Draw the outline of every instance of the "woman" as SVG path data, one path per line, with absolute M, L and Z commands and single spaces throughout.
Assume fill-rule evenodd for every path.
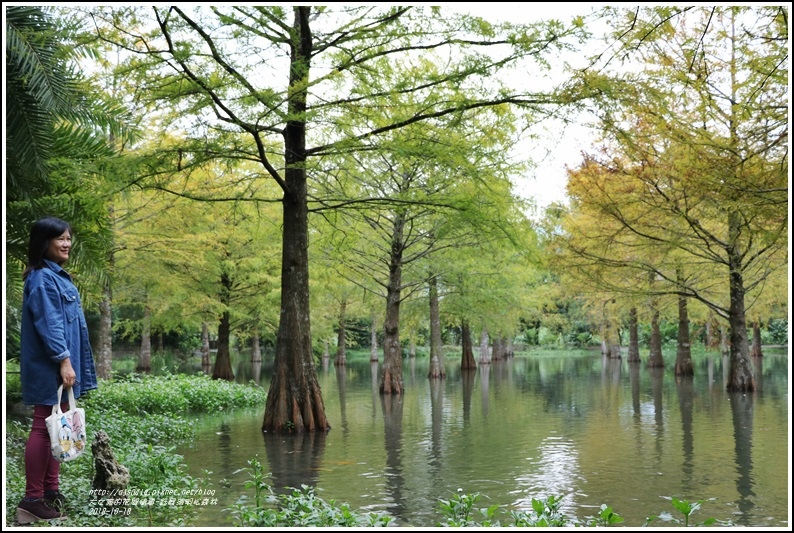
M 85 319 L 78 292 L 69 275 L 62 267 L 69 258 L 72 242 L 72 229 L 66 221 L 47 216 L 31 226 L 27 268 L 23 271 L 24 287 L 21 326 L 21 378 L 23 403 L 34 406 L 33 424 L 25 449 L 26 490 L 17 508 L 17 520 L 21 525 L 38 521 L 65 518 L 65 498 L 59 491 L 60 464 L 51 454 L 49 437 L 45 421 L 58 401 L 57 394 L 58 387 L 63 384 L 65 394 L 68 387 L 72 387 L 75 398 L 97 386 L 96 372 Z M 63 410 L 67 411 L 69 407 L 67 401 L 61 404 Z

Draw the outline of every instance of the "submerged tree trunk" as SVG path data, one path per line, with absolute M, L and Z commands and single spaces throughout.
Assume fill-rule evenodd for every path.
M 741 266 L 742 256 L 733 246 L 729 252 L 730 280 L 730 309 L 729 313 L 730 335 L 730 359 L 728 381 L 726 389 L 730 391 L 745 392 L 750 392 L 756 389 L 752 363 L 749 354 L 744 300 L 745 292 Z M 729 217 L 729 224 L 732 234 L 738 234 L 740 225 L 739 215 L 732 212 Z M 737 235 L 730 241 L 735 243 L 738 239 Z
M 441 334 L 441 326 L 438 296 L 437 279 L 435 275 L 431 275 L 428 282 L 429 288 L 430 332 L 430 360 L 428 376 L 431 379 L 442 379 L 446 377 Z
M 97 377 L 108 380 L 112 378 L 112 297 L 110 284 L 106 284 L 103 288 L 102 293 L 102 297 L 99 303 L 100 317 L 98 337 L 99 346 L 98 347 L 96 361 L 96 371 Z
M 284 198 L 283 228 L 281 309 L 272 379 L 268 392 L 262 430 L 268 432 L 287 432 L 322 431 L 330 429 L 325 413 L 323 400 L 314 365 L 310 331 L 308 267 L 308 236 L 305 174 L 297 163 L 292 160 L 287 169 L 288 182 L 291 186 Z
M 496 361 L 501 359 L 501 352 L 499 344 L 499 336 L 491 336 L 490 353 L 490 361 Z
M 202 369 L 204 373 L 209 374 L 211 365 L 210 354 L 210 344 L 208 324 L 206 322 L 202 322 L 202 335 L 201 333 L 202 343 L 201 353 L 202 359 Z
M 677 343 L 677 353 L 675 365 L 675 376 L 690 376 L 694 375 L 694 368 L 691 356 L 691 352 L 687 303 L 687 299 L 683 296 L 678 296 L 678 309 L 679 313 Z
M 712 313 L 710 313 L 705 325 L 706 328 L 705 343 L 706 348 L 710 350 L 715 350 L 719 349 L 720 341 L 719 330 L 719 326 L 716 319 Z
M 751 355 L 754 357 L 763 357 L 761 339 L 760 322 L 755 320 L 752 324 L 753 334 L 752 348 Z
M 371 339 L 370 362 L 378 362 L 379 360 L 378 350 L 377 333 L 377 315 L 373 310 L 371 320 Z
M 394 217 L 389 266 L 389 279 L 387 288 L 386 309 L 386 315 L 384 323 L 384 341 L 383 346 L 384 356 L 383 371 L 379 388 L 381 394 L 387 395 L 392 394 L 402 395 L 404 391 L 404 385 L 402 373 L 402 362 L 399 329 L 401 295 L 404 218 L 400 215 Z
M 234 381 L 234 373 L 231 366 L 230 347 L 230 336 L 231 331 L 230 316 L 228 309 L 230 302 L 231 288 L 233 283 L 231 278 L 226 271 L 221 272 L 220 287 L 221 286 L 219 299 L 225 310 L 221 314 L 219 321 L 218 328 L 217 351 L 212 374 L 212 379 L 220 379 L 230 381 Z
M 628 362 L 640 362 L 639 346 L 638 323 L 636 307 L 632 307 L 629 312 L 629 333 L 628 356 L 627 358 Z
M 617 325 L 615 320 L 607 310 L 607 304 L 612 303 L 616 303 L 614 299 L 605 301 L 603 308 L 603 321 L 602 356 L 608 358 L 621 358 L 619 333 Z
M 151 311 L 149 307 L 145 305 L 144 310 L 143 325 L 142 330 L 140 352 L 136 371 L 141 372 L 147 372 L 151 371 Z
M 720 353 L 725 355 L 729 354 L 730 348 L 729 344 L 729 340 L 725 325 L 720 323 L 719 330 L 720 336 L 719 345 Z
M 262 358 L 258 328 L 254 327 L 252 332 L 251 345 L 251 363 L 262 363 Z
M 218 327 L 218 347 L 212 374 L 211 378 L 230 381 L 234 381 L 234 373 L 231 366 L 230 349 L 230 317 L 228 311 L 224 311 L 221 315 Z
M 662 353 L 661 340 L 661 334 L 659 324 L 659 311 L 656 303 L 654 300 L 651 304 L 651 332 L 649 341 L 650 351 L 647 366 L 653 368 L 660 368 L 664 367 L 664 361 Z
M 308 214 L 306 172 L 306 130 L 305 115 L 311 56 L 313 47 L 309 24 L 310 6 L 295 6 L 291 48 L 288 113 L 290 118 L 284 131 L 285 179 L 281 184 L 283 191 L 283 212 L 280 316 L 272 378 L 267 397 L 262 431 L 324 431 L 330 429 L 325 413 L 323 400 L 314 365 L 310 327 L 308 239 Z
M 476 364 L 473 353 L 473 344 L 469 320 L 463 319 L 461 325 L 461 332 L 462 338 L 461 343 L 462 347 L 461 370 L 467 370 L 476 369 Z
M 490 364 L 489 347 L 489 338 L 487 330 L 483 325 L 480 336 L 480 355 L 479 364 Z
M 337 349 L 334 364 L 336 366 L 346 366 L 346 299 L 342 299 L 340 305 L 340 309 L 338 322 L 338 326 Z
M 505 357 L 510 358 L 514 357 L 515 353 L 514 349 L 513 338 L 512 336 L 508 336 L 505 341 Z

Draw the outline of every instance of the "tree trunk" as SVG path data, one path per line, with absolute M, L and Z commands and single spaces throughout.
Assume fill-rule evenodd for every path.
M 378 362 L 379 360 L 378 352 L 377 333 L 377 325 L 376 314 L 373 310 L 371 324 L 371 343 L 370 362 Z
M 461 370 L 467 370 L 476 369 L 476 364 L 473 353 L 473 344 L 469 322 L 469 321 L 463 318 L 461 326 L 461 332 L 462 339 L 461 341 L 462 349 Z
M 437 279 L 435 275 L 431 275 L 428 282 L 429 286 L 430 329 L 430 360 L 428 376 L 431 379 L 442 379 L 446 377 L 444 362 L 443 349 L 441 335 L 441 327 L 439 306 L 437 284 Z
M 720 324 L 719 328 L 720 336 L 719 345 L 720 353 L 724 355 L 728 354 L 730 350 L 729 343 L 728 335 L 724 324 Z
M 387 288 L 386 315 L 384 323 L 384 342 L 383 346 L 384 356 L 383 371 L 379 388 L 381 395 L 396 394 L 402 395 L 404 391 L 404 384 L 402 374 L 402 362 L 399 329 L 401 294 L 401 283 L 404 221 L 403 217 L 398 215 L 394 218 L 389 270 L 389 280 Z
M 141 372 L 151 372 L 151 366 L 151 311 L 149 307 L 145 305 L 142 331 L 140 352 L 136 371 Z
M 254 327 L 252 332 L 251 345 L 251 363 L 261 363 L 262 359 L 258 329 L 259 328 Z
M 490 364 L 489 347 L 489 338 L 487 330 L 484 326 L 481 331 L 480 340 L 480 357 L 479 364 Z
M 112 375 L 112 300 L 111 287 L 107 283 L 103 288 L 102 297 L 99 303 L 100 317 L 98 337 L 99 344 L 97 352 L 96 367 L 97 377 L 104 379 L 111 379 Z
M 678 303 L 679 319 L 678 324 L 677 347 L 677 353 L 675 365 L 675 376 L 690 376 L 694 375 L 694 368 L 691 356 L 687 299 L 683 296 L 678 296 Z
M 716 319 L 713 314 L 710 313 L 706 323 L 705 347 L 710 350 L 715 350 L 719 349 L 720 345 L 719 326 Z
M 602 357 L 621 359 L 620 347 L 620 343 L 617 326 L 614 319 L 610 315 L 607 310 L 607 304 L 612 303 L 616 303 L 614 299 L 605 301 L 603 308 L 603 317 L 604 323 L 603 328 L 602 351 Z
M 492 360 L 502 360 L 506 359 L 507 353 L 507 344 L 506 337 L 502 334 L 494 339 L 494 347 L 493 351 Z
M 761 339 L 760 322 L 755 320 L 752 324 L 753 332 L 752 350 L 751 353 L 752 357 L 763 357 Z
M 230 350 L 230 317 L 228 311 L 224 311 L 221 315 L 218 328 L 218 348 L 212 374 L 212 379 L 220 379 L 230 381 L 234 381 L 234 373 L 231 365 Z
M 414 337 L 412 335 L 409 342 L 409 358 L 411 359 L 415 359 L 416 357 L 416 345 Z
M 210 354 L 210 344 L 208 324 L 206 322 L 202 322 L 202 334 L 201 332 L 202 344 L 201 352 L 202 358 L 202 369 L 204 373 L 209 374 L 211 365 Z
M 329 343 L 327 339 L 323 339 L 322 365 L 324 370 L 327 370 L 329 364 L 330 358 Z
M 231 289 L 233 282 L 230 276 L 227 272 L 223 271 L 220 277 L 220 290 L 219 299 L 225 310 L 221 313 L 218 328 L 217 350 L 212 375 L 212 379 L 221 379 L 229 381 L 234 381 L 234 373 L 231 365 L 230 348 L 230 315 L 228 308 L 230 301 Z
M 312 50 L 312 40 L 309 25 L 310 6 L 296 6 L 293 26 L 288 111 L 289 120 L 285 129 L 285 179 L 282 185 L 284 191 L 283 204 L 281 294 L 280 319 L 276 342 L 276 350 L 272 377 L 267 397 L 262 431 L 322 431 L 330 429 L 324 409 L 324 403 L 314 367 L 310 327 L 308 239 L 308 215 L 306 173 L 306 126 L 305 122 L 306 96 Z
M 602 314 L 601 335 L 601 352 L 602 358 L 609 358 L 610 356 L 611 343 L 610 338 L 611 333 L 610 330 L 610 321 L 607 314 L 606 307 L 610 300 L 607 300 L 602 307 Z
M 628 362 L 640 362 L 639 347 L 639 343 L 637 311 L 636 307 L 632 307 L 629 312 L 629 329 Z
M 730 391 L 743 392 L 750 392 L 755 390 L 755 383 L 752 362 L 749 356 L 749 351 L 744 300 L 745 292 L 741 264 L 741 255 L 734 246 L 729 251 L 730 281 L 730 308 L 729 312 L 730 340 L 729 376 L 726 388 Z M 736 213 L 730 213 L 729 224 L 732 233 L 738 234 L 740 222 Z M 737 236 L 730 241 L 734 243 L 738 240 Z
M 340 308 L 338 324 L 338 332 L 337 349 L 334 364 L 336 366 L 346 366 L 346 300 L 343 299 L 340 304 Z
M 654 368 L 660 368 L 664 367 L 664 362 L 662 354 L 661 339 L 661 335 L 659 325 L 659 312 L 655 302 L 652 302 L 651 333 L 649 342 L 650 350 L 647 366 Z

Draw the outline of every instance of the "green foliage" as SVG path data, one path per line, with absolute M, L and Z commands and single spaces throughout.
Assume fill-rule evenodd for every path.
M 187 412 L 204 412 L 215 413 L 226 410 L 260 405 L 264 405 L 266 394 L 263 388 L 242 385 L 222 380 L 213 380 L 202 372 L 192 376 L 167 374 L 159 376 L 145 376 L 134 374 L 127 375 L 121 380 L 108 381 L 101 394 L 89 398 L 88 406 L 100 411 L 115 408 L 127 414 L 166 415 L 182 416 Z
M 107 433 L 116 458 L 130 472 L 129 494 L 150 493 L 166 489 L 180 493 L 200 489 L 200 481 L 185 473 L 183 457 L 175 452 L 176 446 L 194 437 L 193 423 L 185 418 L 186 409 L 201 412 L 215 413 L 220 410 L 264 405 L 265 393 L 262 389 L 223 381 L 215 381 L 205 376 L 177 376 L 145 377 L 133 375 L 126 380 L 102 380 L 98 389 L 83 396 L 79 403 L 86 409 L 89 443 L 94 440 L 96 432 L 101 429 Z M 113 515 L 96 513 L 105 507 L 91 491 L 94 473 L 93 460 L 85 458 L 61 466 L 61 491 L 67 495 L 68 519 L 61 524 L 65 527 L 185 526 L 193 515 L 193 506 L 171 502 L 162 497 L 154 498 L 154 505 L 124 505 L 118 508 L 123 512 Z M 24 494 L 24 450 L 31 423 L 12 420 L 6 424 L 6 510 L 10 521 L 14 519 L 16 506 Z M 146 417 L 139 408 L 139 404 L 146 407 Z
M 678 325 L 677 321 L 673 321 L 659 320 L 659 327 L 662 346 L 677 346 L 677 337 Z M 648 347 L 649 345 L 651 333 L 651 327 L 649 323 L 640 323 L 638 326 L 638 341 L 641 346 Z
M 5 393 L 6 403 L 11 404 L 21 402 L 22 398 L 20 375 L 20 363 L 18 358 L 5 361 Z
M 245 496 L 241 497 L 235 505 L 227 509 L 232 515 L 232 520 L 242 527 L 359 527 L 364 526 L 373 527 L 388 526 L 393 518 L 381 513 L 360 513 L 352 511 L 347 503 L 339 503 L 335 500 L 326 501 L 316 496 L 313 488 L 303 485 L 300 489 L 292 488 L 289 494 L 275 495 L 270 487 L 265 481 L 265 475 L 261 463 L 255 458 L 248 461 L 250 467 L 241 470 L 248 472 L 251 478 L 244 486 L 255 489 L 254 505 L 247 504 Z
M 610 527 L 623 522 L 625 520 L 620 516 L 613 512 L 612 508 L 603 503 L 600 507 L 600 511 L 598 515 L 588 520 L 586 525 L 589 527 L 596 527 L 600 526 L 605 527 Z
M 561 512 L 562 496 L 551 496 L 545 499 L 531 499 L 532 511 L 522 511 L 510 510 L 508 514 L 513 521 L 512 526 L 517 527 L 568 527 L 585 525 L 589 527 L 602 526 L 610 526 L 622 522 L 623 518 L 613 512 L 611 508 L 605 505 L 601 505 L 601 511 L 597 517 L 589 518 L 585 524 L 573 517 L 569 517 Z M 496 517 L 501 506 L 497 505 L 477 509 L 473 506 L 480 498 L 480 493 L 467 494 L 460 489 L 448 500 L 439 500 L 438 508 L 446 518 L 444 523 L 437 523 L 436 526 L 459 527 L 498 527 L 502 525 Z
M 782 318 L 780 319 L 774 319 L 770 320 L 765 329 L 762 329 L 762 343 L 783 345 L 788 343 L 788 321 Z
M 570 323 L 569 329 L 564 338 L 566 345 L 582 348 L 596 344 L 593 334 L 590 330 L 591 326 L 587 321 L 581 320 L 572 320 Z
M 439 500 L 438 507 L 441 512 L 446 518 L 444 523 L 437 523 L 436 526 L 461 527 L 484 526 L 491 526 L 498 527 L 500 522 L 493 520 L 499 506 L 495 505 L 487 508 L 475 509 L 474 504 L 479 500 L 481 495 L 479 493 L 469 494 L 465 493 L 459 488 L 457 494 L 455 494 L 448 500 L 443 499 Z M 482 521 L 478 522 L 474 519 L 478 515 L 482 517 Z
M 509 510 L 509 515 L 513 523 L 504 525 L 515 527 L 613 527 L 624 522 L 624 519 L 606 504 L 602 504 L 598 515 L 581 520 L 575 517 L 568 516 L 561 511 L 563 496 L 553 496 L 543 499 L 531 498 L 532 511 Z M 475 508 L 474 504 L 480 499 L 480 493 L 468 494 L 459 489 L 449 500 L 439 500 L 438 508 L 445 518 L 444 522 L 435 524 L 440 527 L 503 527 L 497 517 L 500 506 L 496 505 L 485 508 Z M 684 520 L 675 519 L 668 513 L 646 518 L 645 526 L 655 519 L 661 519 L 679 526 L 689 526 L 690 515 L 700 509 L 703 500 L 693 503 L 675 498 L 665 498 L 672 501 L 673 507 L 684 515 Z M 709 526 L 719 523 L 715 518 L 709 518 L 695 526 Z M 720 525 L 731 526 L 729 522 Z
M 563 339 L 561 333 L 556 333 L 548 328 L 544 326 L 539 328 L 538 335 L 538 344 L 543 347 L 561 347 L 563 344 Z
M 713 518 L 709 518 L 700 523 L 690 524 L 691 516 L 694 512 L 700 510 L 702 503 L 707 500 L 699 500 L 695 502 L 690 502 L 686 500 L 680 500 L 674 497 L 663 497 L 671 501 L 673 507 L 683 515 L 683 519 L 674 518 L 670 513 L 662 513 L 657 516 L 646 517 L 645 527 L 655 520 L 661 520 L 679 526 L 687 527 L 691 525 L 704 527 L 717 525 L 728 526 L 734 525 L 729 521 L 718 521 Z M 716 498 L 711 498 L 709 500 L 713 500 Z
M 6 283 L 10 338 L 7 348 L 18 348 L 18 314 L 10 310 L 21 307 L 22 269 L 26 260 L 28 232 L 32 223 L 43 215 L 57 216 L 69 221 L 78 235 L 69 264 L 69 271 L 82 277 L 81 292 L 86 291 L 89 284 L 101 285 L 105 275 L 104 261 L 110 245 L 106 206 L 102 194 L 104 174 L 102 166 L 115 156 L 111 135 L 117 140 L 133 139 L 126 125 L 130 121 L 126 111 L 109 99 L 104 91 L 90 85 L 76 69 L 76 59 L 82 47 L 70 45 L 75 29 L 74 21 L 52 16 L 39 6 L 10 6 L 6 12 L 6 86 L 7 101 L 6 168 L 6 219 L 7 223 L 6 258 L 8 277 Z M 83 294 L 84 303 L 91 301 Z
M 532 498 L 531 502 L 532 508 L 532 512 L 518 511 L 511 511 L 510 513 L 514 520 L 516 526 L 525 527 L 566 527 L 577 524 L 576 520 L 565 516 L 560 509 L 562 502 L 562 497 L 553 495 L 545 499 L 540 499 Z

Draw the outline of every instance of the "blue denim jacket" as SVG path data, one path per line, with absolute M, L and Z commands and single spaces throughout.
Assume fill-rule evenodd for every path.
M 72 390 L 76 398 L 86 391 L 97 388 L 96 371 L 85 318 L 78 291 L 67 272 L 56 263 L 45 260 L 46 267 L 31 271 L 26 278 L 24 285 L 21 325 L 21 381 L 23 402 L 27 405 L 55 405 L 57 401 L 57 390 L 62 380 L 60 374 L 60 361 L 69 357 L 77 378 Z M 64 394 L 60 401 L 68 401 L 68 395 Z

